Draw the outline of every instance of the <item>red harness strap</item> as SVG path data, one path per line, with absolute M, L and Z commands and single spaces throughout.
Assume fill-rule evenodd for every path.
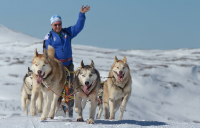
M 62 62 L 67 62 L 73 59 L 72 58 L 72 57 L 68 59 L 58 59 Z

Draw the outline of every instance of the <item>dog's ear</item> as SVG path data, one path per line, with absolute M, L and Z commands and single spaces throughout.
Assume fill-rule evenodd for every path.
M 46 48 L 44 48 L 43 53 L 45 58 L 48 60 L 49 57 L 47 52 Z
M 37 57 L 38 56 L 37 47 L 35 50 L 34 57 Z
M 118 59 L 115 55 L 115 64 L 118 60 Z
M 91 61 L 91 65 L 90 65 L 93 69 L 94 67 L 94 63 L 92 59 Z
M 28 66 L 28 73 L 31 72 L 30 68 Z
M 30 68 L 28 66 L 28 70 L 27 75 L 30 71 Z
M 124 55 L 123 62 L 126 63 L 127 63 L 127 60 L 125 56 Z
M 81 68 L 84 68 L 84 64 L 82 59 L 81 64 Z

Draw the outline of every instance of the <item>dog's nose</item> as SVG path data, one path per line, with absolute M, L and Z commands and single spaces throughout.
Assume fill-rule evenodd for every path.
M 37 71 L 38 75 L 41 75 L 42 71 L 40 70 Z
M 120 71 L 119 70 L 119 74 L 122 74 L 124 72 Z
M 88 87 L 89 83 L 88 80 L 87 82 L 86 80 L 85 85 L 87 85 Z

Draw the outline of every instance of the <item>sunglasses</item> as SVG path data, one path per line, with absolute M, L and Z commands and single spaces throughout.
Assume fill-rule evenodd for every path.
M 56 25 L 61 26 L 61 22 L 60 24 L 54 24 L 54 26 L 58 26 Z

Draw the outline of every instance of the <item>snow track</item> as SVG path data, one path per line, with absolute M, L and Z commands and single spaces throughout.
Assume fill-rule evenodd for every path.
M 6 118 L 0 120 L 0 128 L 134 128 L 139 128 L 143 127 L 148 128 L 180 128 L 182 127 L 187 128 L 200 127 L 200 124 L 198 123 L 189 123 L 171 122 L 167 123 L 163 122 L 153 121 L 143 121 L 127 120 L 123 120 L 119 121 L 115 120 L 109 121 L 111 120 L 95 120 L 95 124 L 87 124 L 85 119 L 85 122 L 77 122 L 76 119 L 68 119 L 61 117 L 57 117 L 54 119 L 53 120 L 49 119 L 45 121 L 40 121 L 40 117 L 33 117 L 27 116 L 29 117 L 21 116 L 17 116 L 13 115 Z

